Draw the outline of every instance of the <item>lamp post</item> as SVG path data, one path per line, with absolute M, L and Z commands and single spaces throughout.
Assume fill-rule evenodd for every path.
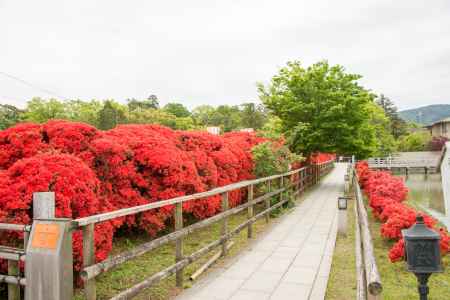
M 408 271 L 413 272 L 418 280 L 418 291 L 420 295 L 420 300 L 428 300 L 429 287 L 427 286 L 428 280 L 432 273 L 436 273 L 443 272 L 441 261 L 440 248 L 439 244 L 440 238 L 439 234 L 425 226 L 423 216 L 419 215 L 416 218 L 416 224 L 408 229 L 402 230 L 402 234 L 405 242 L 405 253 Z
M 338 233 L 343 235 L 346 236 L 347 232 L 347 211 L 348 201 L 349 197 L 340 197 L 342 196 L 338 197 L 338 204 L 337 202 L 338 208 Z
M 344 191 L 345 195 L 348 195 L 350 191 L 350 185 L 349 174 L 345 174 L 344 177 Z

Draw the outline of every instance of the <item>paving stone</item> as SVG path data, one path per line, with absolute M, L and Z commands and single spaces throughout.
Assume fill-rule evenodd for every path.
M 312 290 L 309 300 L 324 300 L 325 298 L 328 281 L 328 276 L 324 277 L 322 276 L 318 276 L 320 277 L 317 277 Z
M 276 248 L 272 254 L 271 254 L 270 258 L 281 259 L 289 259 L 293 260 L 299 252 L 299 249 L 290 247 L 286 247 L 281 246 L 277 248 Z
M 318 268 L 320 264 L 321 260 L 321 256 L 317 255 L 313 255 L 309 254 L 308 255 L 304 255 L 300 253 L 296 258 L 293 263 L 293 266 L 300 267 L 309 267 Z
M 298 284 L 286 283 L 281 283 L 277 288 L 273 294 L 271 295 L 270 300 L 307 300 L 312 286 Z
M 254 249 L 258 251 L 273 251 L 277 246 L 278 248 L 279 243 L 278 241 L 263 241 L 255 245 Z
M 265 300 L 269 299 L 270 295 L 269 293 L 265 293 L 256 291 L 240 290 L 238 292 L 232 296 L 230 300 Z
M 238 261 L 238 262 L 233 265 L 229 268 L 223 272 L 222 276 L 229 278 L 240 279 L 245 279 L 249 278 L 252 273 L 256 271 L 261 264 L 262 263 L 254 263 L 250 262 L 244 263 Z
M 297 267 L 291 266 L 293 267 L 290 267 L 287 273 L 283 276 L 282 281 L 284 283 L 292 283 L 308 285 L 312 285 L 314 282 L 317 273 L 317 269 L 316 268 L 306 267 Z
M 272 253 L 272 251 L 262 250 L 260 250 L 256 248 L 255 248 L 251 251 L 250 251 L 241 257 L 239 259 L 237 263 L 239 262 L 246 263 L 261 263 L 267 259 Z
M 204 298 L 209 296 L 211 300 L 212 299 L 224 300 L 230 298 L 234 292 L 236 292 L 243 283 L 245 281 L 241 279 L 235 279 L 220 277 L 215 280 L 203 288 L 198 295 L 199 298 Z
M 263 264 L 259 267 L 258 272 L 262 271 L 263 272 L 267 272 L 284 273 L 289 267 L 289 266 L 293 261 L 293 259 L 282 259 L 269 257 Z
M 258 291 L 267 293 L 271 293 L 276 287 L 281 279 L 283 275 L 282 273 L 262 272 L 257 272 L 250 277 L 242 286 L 241 289 L 245 290 Z
M 301 247 L 304 243 L 305 242 L 304 239 L 299 239 L 290 237 L 286 239 L 282 241 L 281 240 L 280 246 L 285 247 L 297 248 L 301 248 Z

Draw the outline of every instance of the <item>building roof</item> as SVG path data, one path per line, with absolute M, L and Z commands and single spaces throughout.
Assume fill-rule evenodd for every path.
M 442 119 L 433 123 L 431 126 L 433 126 L 440 123 L 446 123 L 450 122 L 450 117 L 448 117 L 443 119 Z

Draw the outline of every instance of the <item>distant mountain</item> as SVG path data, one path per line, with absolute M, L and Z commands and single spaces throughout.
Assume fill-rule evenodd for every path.
M 438 104 L 436 105 L 430 105 L 413 109 L 404 110 L 399 112 L 399 116 L 406 121 L 414 122 L 426 125 L 429 125 L 435 122 L 450 116 L 450 104 Z

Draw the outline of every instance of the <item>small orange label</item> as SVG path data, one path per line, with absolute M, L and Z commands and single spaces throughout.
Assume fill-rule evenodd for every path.
M 37 248 L 56 249 L 59 237 L 59 233 L 60 229 L 58 225 L 54 224 L 36 224 L 36 227 L 32 242 L 32 247 Z

